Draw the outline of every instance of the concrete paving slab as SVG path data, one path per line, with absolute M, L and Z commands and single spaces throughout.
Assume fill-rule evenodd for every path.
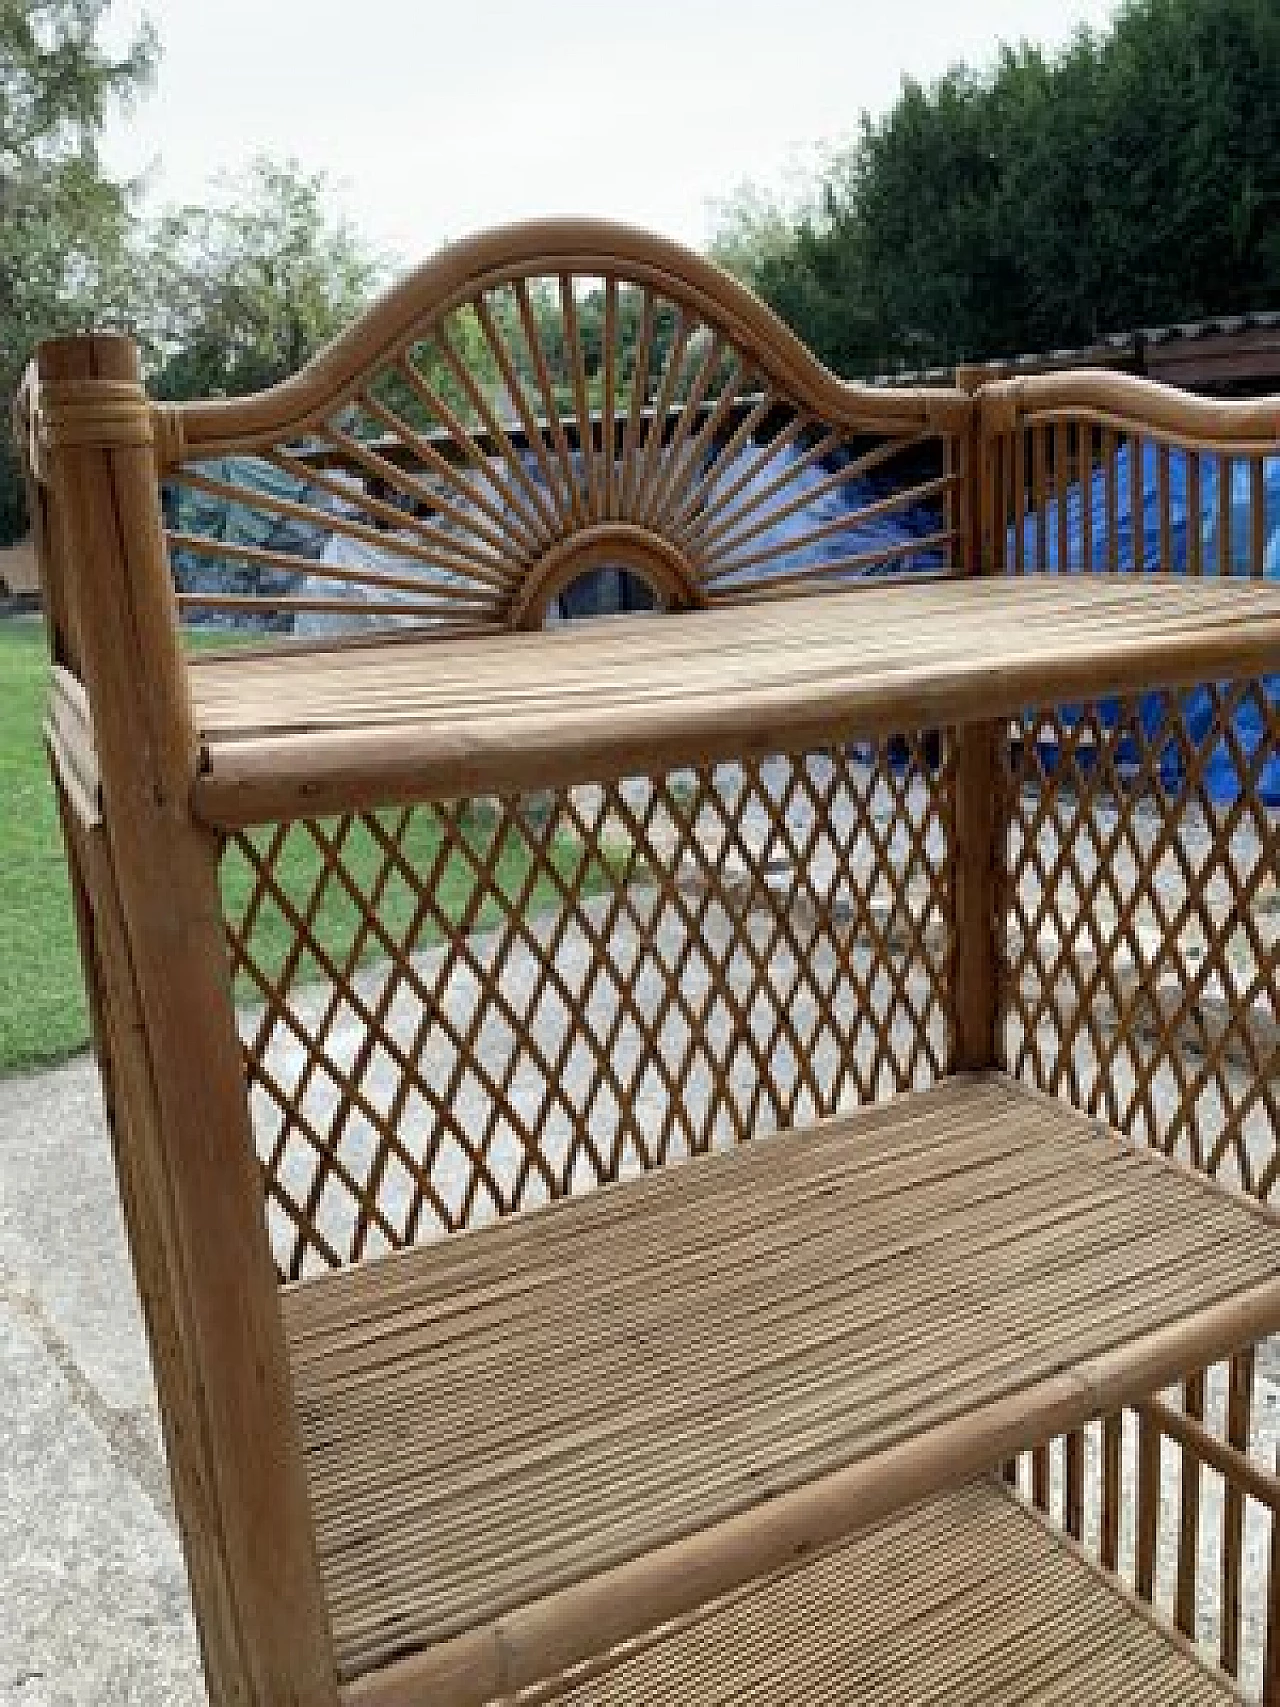
M 0 1436 L 6 1447 L 0 1467 L 0 1707 L 195 1707 L 205 1699 L 182 1562 L 174 1527 L 139 1490 L 138 1482 L 91 1417 L 85 1413 L 46 1343 L 39 1319 L 26 1304 L 0 1301 Z
M 149 1425 L 155 1422 L 152 1375 L 139 1309 L 125 1247 L 125 1237 L 95 1062 L 86 1054 L 51 1072 L 8 1079 L 0 1083 L 0 1262 L 18 1286 L 35 1296 L 80 1369 L 112 1410 L 134 1412 Z M 155 1451 L 160 1452 L 159 1424 L 155 1424 Z
M 198 1707 L 206 1701 L 180 1548 L 172 1512 L 143 1325 L 129 1265 L 95 1067 L 87 1056 L 50 1073 L 0 1083 L 0 1707 Z

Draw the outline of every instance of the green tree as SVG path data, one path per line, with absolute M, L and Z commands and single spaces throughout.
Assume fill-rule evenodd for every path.
M 802 216 L 811 211 L 806 204 L 790 210 L 778 195 L 749 182 L 739 186 L 734 193 L 713 205 L 716 228 L 710 247 L 710 257 L 732 275 L 751 284 L 761 268 L 778 256 L 786 255 L 791 247 L 795 226 Z
M 752 283 L 835 365 L 850 373 L 984 357 L 1084 342 L 1105 331 L 1275 306 L 1280 298 L 1280 9 L 1273 0 L 1128 0 L 1108 33 L 1082 32 L 1054 59 L 1029 46 L 1005 49 L 989 70 L 957 67 L 928 89 L 910 80 L 882 119 L 863 118 L 857 141 L 824 174 L 815 205 L 796 221 L 787 244 L 767 224 L 752 245 L 733 233 Z
M 38 339 L 85 326 L 126 319 L 133 292 L 129 246 L 131 187 L 111 180 L 102 170 L 97 143 L 112 107 L 129 102 L 147 82 L 155 65 L 156 47 L 153 31 L 144 26 L 121 57 L 106 54 L 97 37 L 108 0 L 0 0 L 0 395 L 11 398 L 25 361 Z M 0 432 L 0 543 L 17 538 L 26 521 L 15 453 L 7 432 Z
M 244 186 L 221 184 L 208 205 L 183 207 L 164 214 L 148 237 L 150 300 L 146 329 L 154 393 L 170 398 L 238 394 L 266 387 L 292 372 L 348 323 L 366 300 L 384 266 L 347 222 L 329 212 L 325 176 L 303 172 L 294 161 L 279 163 L 260 157 L 253 163 Z

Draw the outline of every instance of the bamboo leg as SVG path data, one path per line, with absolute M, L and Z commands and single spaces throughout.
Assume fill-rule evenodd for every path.
M 192 822 L 188 804 L 195 752 L 159 513 L 149 411 L 137 380 L 137 354 L 125 338 L 96 337 L 53 342 L 39 352 L 50 495 L 73 574 L 67 576 L 102 778 L 105 822 L 88 834 L 72 829 L 93 915 L 89 976 L 107 1036 L 108 1078 L 127 1209 L 152 1337 L 161 1410 L 176 1454 L 174 1484 L 213 1699 L 243 1707 L 334 1707 L 336 1676 L 236 1031 L 218 883 L 219 840 Z
M 998 847 L 1002 827 L 998 822 L 1000 741 L 998 724 L 986 722 L 966 726 L 956 732 L 957 758 L 955 793 L 955 923 L 953 971 L 954 1031 L 954 1070 L 989 1070 L 997 1065 L 999 1000 L 997 943 Z M 961 442 L 959 516 L 969 575 L 994 570 L 1002 551 L 983 532 L 994 496 L 994 445 L 981 436 L 976 416 Z

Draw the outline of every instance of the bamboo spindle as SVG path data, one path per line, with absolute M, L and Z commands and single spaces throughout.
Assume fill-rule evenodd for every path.
M 1238 1676 L 1240 1657 L 1245 1504 L 1245 1493 L 1237 1480 L 1228 1477 L 1224 1480 L 1221 1594 L 1221 1629 L 1220 1664 L 1229 1675 Z M 1228 1368 L 1226 1434 L 1229 1445 L 1242 1454 L 1248 1451 L 1254 1378 L 1254 1354 L 1251 1348 L 1231 1359 Z
M 1184 1443 L 1182 1450 L 1181 1477 L 1181 1508 L 1179 1529 L 1175 1599 L 1175 1626 L 1194 1641 L 1196 1630 L 1197 1573 L 1198 1562 L 1201 1465 L 1193 1451 Z M 1205 1384 L 1203 1371 L 1188 1376 L 1184 1384 L 1184 1409 L 1187 1416 L 1198 1423 L 1204 1418 Z
M 998 1059 L 999 989 L 997 967 L 998 840 L 1003 827 L 997 823 L 999 760 L 999 724 L 989 720 L 962 726 L 956 736 L 955 844 L 954 1065 L 958 1071 L 994 1068 Z M 979 407 L 958 439 L 956 513 L 964 552 L 963 569 L 969 576 L 998 572 L 1004 563 L 1003 528 L 992 527 L 992 517 L 1000 487 L 996 440 L 985 431 Z M 980 395 L 976 370 L 958 369 L 957 385 Z

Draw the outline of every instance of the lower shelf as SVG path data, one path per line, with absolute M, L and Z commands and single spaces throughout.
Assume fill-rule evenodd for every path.
M 995 1077 L 959 1080 L 721 1155 L 704 1157 L 446 1241 L 285 1288 L 283 1300 L 324 1578 L 341 1671 L 356 1700 L 409 1700 L 433 1686 L 449 1701 L 478 1702 L 549 1676 L 994 1465 L 1014 1451 L 1081 1423 L 1280 1328 L 1280 1221 L 1268 1210 L 1119 1140 L 1067 1107 Z
M 1225 1676 L 1204 1666 L 1190 1646 L 994 1482 L 980 1481 L 936 1497 L 813 1559 L 758 1582 L 583 1669 L 577 1676 L 522 1698 L 521 1707 L 544 1701 L 569 1707 L 649 1707 L 656 1702 L 856 1704 L 945 1703 L 947 1707 L 1142 1707 L 1218 1707 L 1244 1699 Z

